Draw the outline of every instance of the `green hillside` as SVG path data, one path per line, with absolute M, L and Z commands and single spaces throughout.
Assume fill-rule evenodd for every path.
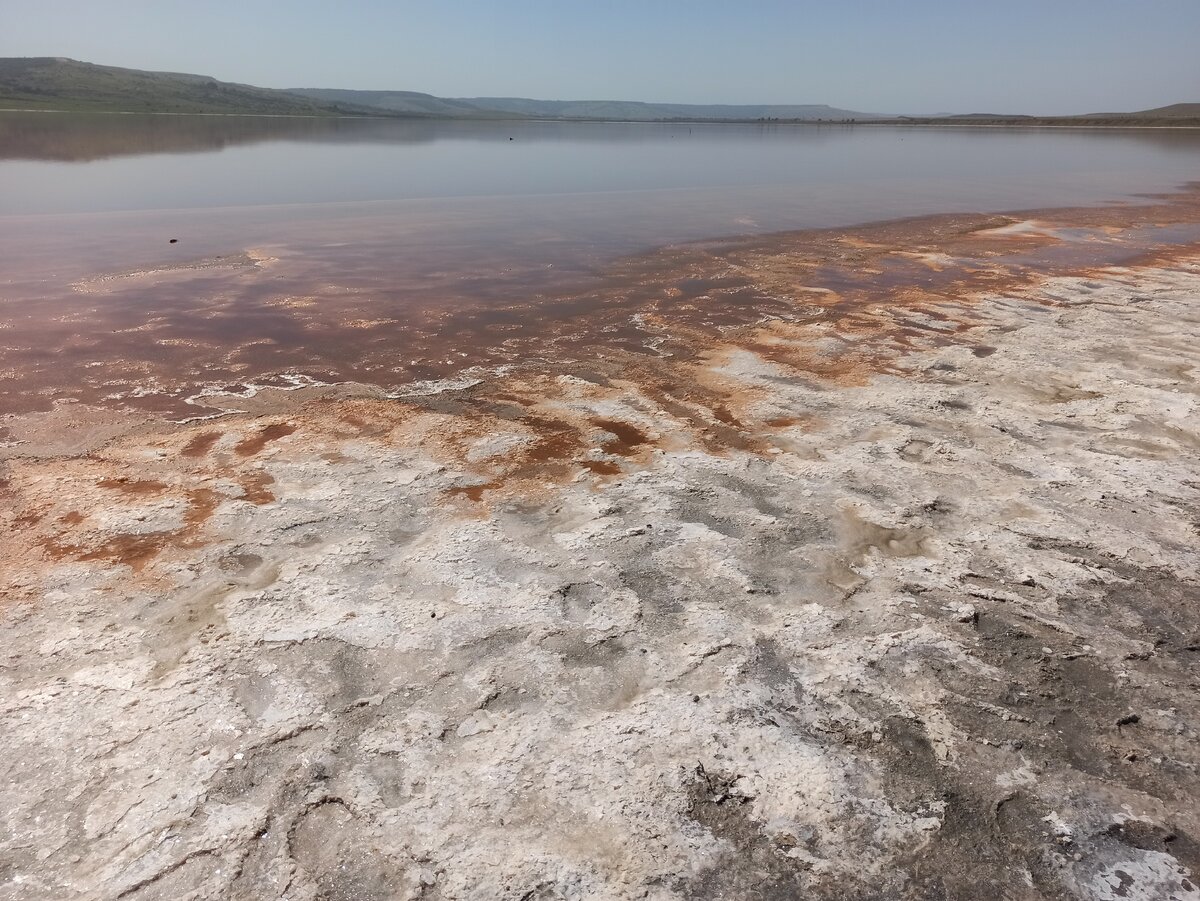
M 1200 126 L 1200 103 L 1185 103 L 1137 112 L 1044 117 L 1020 115 L 980 114 L 890 117 L 819 105 L 707 105 L 613 101 L 559 101 L 504 97 L 445 98 L 409 91 L 367 91 L 328 89 L 277 90 L 220 81 L 207 76 L 109 67 L 62 58 L 39 57 L 35 58 L 0 58 L 0 109 L 146 113 L 169 113 L 307 116 L 356 116 L 476 119 L 521 118 L 556 119 L 598 119 L 636 121 L 743 121 L 747 120 L 897 122 L 920 124 L 1142 126 Z
M 378 109 L 404 116 L 466 118 L 498 118 L 503 116 L 491 110 L 483 109 L 461 101 L 449 100 L 418 92 L 300 88 L 288 89 L 290 93 L 302 96 L 318 102 Z
M 286 92 L 218 81 L 210 77 L 188 74 L 153 72 L 96 65 L 63 58 L 0 58 L 0 108 L 46 110 L 176 113 L 235 113 L 239 114 L 325 116 L 343 114 L 381 115 L 380 111 L 300 97 Z

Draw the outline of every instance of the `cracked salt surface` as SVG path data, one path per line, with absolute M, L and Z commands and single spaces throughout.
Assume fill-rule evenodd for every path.
M 278 393 L 281 406 L 181 428 L 95 425 L 87 451 L 41 453 L 54 414 L 12 423 L 27 445 L 3 462 L 5 630 L 0 717 L 2 891 L 21 898 L 615 897 L 1196 898 L 1199 699 L 1193 675 L 1200 631 L 1195 546 L 1200 510 L 1200 260 L 1090 272 L 937 308 L 970 324 L 947 342 L 941 326 L 910 347 L 845 322 L 772 322 L 753 336 L 639 370 L 623 358 L 550 373 L 522 367 L 425 395 L 325 394 L 322 385 Z M 851 354 L 878 354 L 849 381 L 805 369 L 809 349 L 823 339 L 822 367 Z M 913 312 L 890 303 L 877 321 Z

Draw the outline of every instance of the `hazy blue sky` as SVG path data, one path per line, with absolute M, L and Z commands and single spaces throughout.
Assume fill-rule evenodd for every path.
M 631 99 L 688 102 L 815 102 L 875 112 L 1016 111 L 1047 113 L 1135 109 L 1200 98 L 1200 0 L 743 0 L 737 3 L 708 0 L 425 0 L 290 0 L 0 0 L 0 56 L 57 55 L 112 65 L 195 72 L 266 86 L 417 90 L 446 96 L 515 95 L 559 99 Z

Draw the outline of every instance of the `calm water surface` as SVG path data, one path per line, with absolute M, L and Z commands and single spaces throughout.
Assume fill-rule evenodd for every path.
M 999 210 L 1094 203 L 1169 190 L 1200 176 L 1200 131 L 1176 131 L 582 123 L 498 123 L 277 119 L 248 117 L 0 114 L 0 249 L 10 285 L 18 269 L 31 278 L 184 259 L 257 245 L 294 248 L 347 246 L 347 262 L 385 259 L 398 276 L 432 266 L 488 273 L 555 266 L 586 269 L 616 255 L 678 241 L 803 227 L 832 226 L 943 211 Z
M 828 227 L 932 213 L 994 211 L 1132 200 L 1138 193 L 1167 192 L 1200 177 L 1200 132 L 825 126 L 454 122 L 102 115 L 0 114 L 0 376 L 0 412 L 47 409 L 60 398 L 123 404 L 176 416 L 194 415 L 199 388 L 242 385 L 292 373 L 327 381 L 355 380 L 389 386 L 455 375 L 468 365 L 539 358 L 543 332 L 571 337 L 590 348 L 588 322 L 638 295 L 637 264 L 616 259 L 671 243 L 809 227 Z

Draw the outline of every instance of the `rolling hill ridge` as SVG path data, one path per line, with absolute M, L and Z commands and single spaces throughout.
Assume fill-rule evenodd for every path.
M 260 115 L 328 116 L 335 115 L 381 115 L 381 110 L 320 101 L 282 91 L 220 81 L 206 76 L 179 73 L 155 72 L 98 65 L 64 58 L 32 57 L 28 58 L 0 58 L 0 108 L 40 110 L 176 113 L 214 113 Z
M 740 121 L 833 122 L 1035 126 L 1200 127 L 1200 103 L 1182 103 L 1130 113 L 1102 113 L 1052 117 L 982 113 L 928 116 L 899 116 L 861 112 L 819 104 L 685 104 L 611 100 L 544 100 L 514 97 L 443 98 L 419 92 L 316 88 L 274 89 L 221 81 L 205 75 L 148 71 L 99 65 L 58 57 L 0 58 L 0 109 L 178 114 L 228 114 L 319 117 L 352 116 L 439 119 L 522 119 L 656 121 Z

